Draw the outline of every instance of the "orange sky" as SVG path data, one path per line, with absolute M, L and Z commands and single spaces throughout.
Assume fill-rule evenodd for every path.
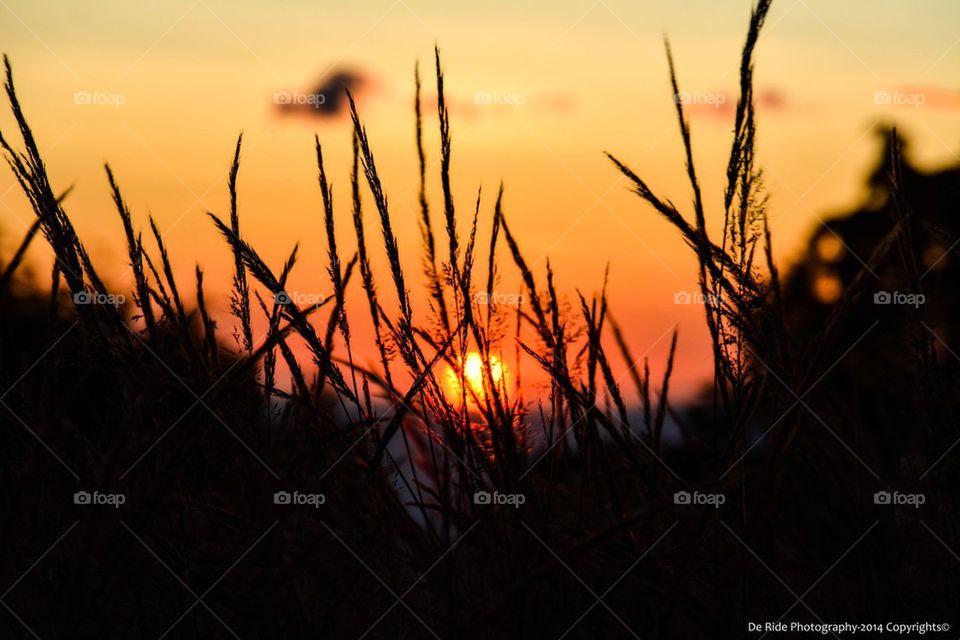
M 505 181 L 507 219 L 541 280 L 549 256 L 564 292 L 595 291 L 610 261 L 612 305 L 638 355 L 649 350 L 658 377 L 672 327 L 679 322 L 678 392 L 689 395 L 711 372 L 701 308 L 673 304 L 674 292 L 695 289 L 694 262 L 675 234 L 625 189 L 625 182 L 601 155 L 608 149 L 680 206 L 689 201 L 661 38 L 669 32 L 683 87 L 700 104 L 693 109 L 694 140 L 708 205 L 717 213 L 740 48 L 750 4 L 742 1 L 659 4 L 629 1 L 496 3 L 455 7 L 437 1 L 283 3 L 195 0 L 148 3 L 0 0 L 0 42 L 14 63 L 18 89 L 58 188 L 77 185 L 66 206 L 104 278 L 121 288 L 128 280 L 128 268 L 101 164 L 110 161 L 137 220 L 144 224 L 149 211 L 157 218 L 181 277 L 190 281 L 195 261 L 205 267 L 210 298 L 225 306 L 231 262 L 203 211 L 227 212 L 226 176 L 236 135 L 243 129 L 246 141 L 239 181 L 243 232 L 278 268 L 295 241 L 301 243 L 301 259 L 289 289 L 325 293 L 324 248 L 312 139 L 315 130 L 324 142 L 338 206 L 341 244 L 347 254 L 355 245 L 349 232 L 349 127 L 345 121 L 279 117 L 271 100 L 276 91 L 306 91 L 331 68 L 352 68 L 372 79 L 360 106 L 393 209 L 405 264 L 419 272 L 412 68 L 418 57 L 424 66 L 426 94 L 433 94 L 432 46 L 441 45 L 452 112 L 455 198 L 464 216 L 471 210 L 478 185 L 484 186 L 482 235 L 487 232 L 497 184 Z M 871 128 L 894 120 L 910 138 L 916 159 L 933 167 L 960 159 L 960 4 L 949 0 L 934 2 L 783 0 L 775 3 L 758 51 L 757 86 L 760 99 L 760 160 L 766 171 L 777 257 L 786 267 L 819 216 L 854 205 L 878 147 Z M 9 171 L 0 172 L 0 227 L 4 248 L 16 243 L 32 216 Z M 521 291 L 505 252 L 500 255 L 503 293 Z M 50 257 L 38 242 L 29 257 L 35 270 L 47 271 Z M 435 116 L 427 122 L 428 164 L 437 161 Z M 513 106 L 476 104 L 480 92 L 512 97 Z M 429 177 L 437 209 L 438 168 Z M 2 113 L 0 127 L 12 134 L 10 114 Z M 78 91 L 94 97 L 89 105 L 75 99 Z M 923 105 L 902 97 L 922 94 Z

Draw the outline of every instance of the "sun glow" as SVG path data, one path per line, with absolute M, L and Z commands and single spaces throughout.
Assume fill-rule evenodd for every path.
M 469 352 L 463 366 L 463 380 L 468 391 L 466 399 L 483 401 L 486 397 L 484 386 L 485 377 L 483 356 L 476 352 Z M 501 360 L 496 356 L 490 354 L 489 359 L 490 377 L 495 387 L 501 387 L 505 380 L 506 369 Z M 453 398 L 460 399 L 462 387 L 459 372 L 453 367 L 448 367 L 447 372 L 448 387 Z

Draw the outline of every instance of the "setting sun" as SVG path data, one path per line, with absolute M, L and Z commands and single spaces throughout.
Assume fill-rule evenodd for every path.
M 471 352 L 467 355 L 463 370 L 463 377 L 469 390 L 468 399 L 481 400 L 485 399 L 484 384 L 484 364 L 482 356 L 477 352 Z M 489 355 L 490 374 L 494 384 L 500 386 L 505 379 L 505 366 L 497 356 Z M 453 367 L 448 367 L 447 374 L 448 386 L 453 397 L 460 398 L 461 390 L 461 384 L 459 372 Z

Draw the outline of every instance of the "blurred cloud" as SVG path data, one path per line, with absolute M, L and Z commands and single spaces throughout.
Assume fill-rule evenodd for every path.
M 923 96 L 924 100 L 922 106 L 951 110 L 960 110 L 960 90 L 934 85 L 905 85 L 897 89 L 901 94 Z
M 738 96 L 734 93 L 722 91 L 694 91 L 678 93 L 675 97 L 677 101 L 684 105 L 685 112 L 691 117 L 696 117 L 725 123 L 734 117 Z M 780 113 L 792 110 L 795 106 L 783 91 L 777 88 L 770 87 L 757 90 L 754 102 L 757 112 Z
M 352 68 L 335 68 L 325 75 L 309 90 L 283 90 L 273 93 L 273 101 L 278 111 L 285 114 L 293 114 L 321 118 L 337 118 L 345 116 L 349 113 L 349 104 L 346 93 L 348 89 L 355 99 L 359 99 L 360 94 L 373 85 L 373 79 L 369 73 Z

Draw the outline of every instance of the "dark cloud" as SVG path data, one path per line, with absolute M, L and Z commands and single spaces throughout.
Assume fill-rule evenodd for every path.
M 355 97 L 372 82 L 369 75 L 355 69 L 334 69 L 320 80 L 313 88 L 305 91 L 279 91 L 274 94 L 273 100 L 279 110 L 284 113 L 292 113 L 322 118 L 335 118 L 348 114 L 349 106 L 346 94 L 348 90 Z

